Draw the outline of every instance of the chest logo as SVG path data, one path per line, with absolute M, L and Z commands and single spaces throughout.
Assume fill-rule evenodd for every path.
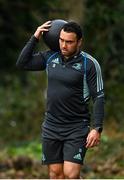
M 51 66 L 54 68 L 55 68 L 56 64 L 55 63 Z
M 73 68 L 77 70 L 81 70 L 82 64 L 78 63 L 74 63 L 76 64 L 73 64 L 72 68 Z
M 56 58 L 52 60 L 52 63 L 59 64 L 59 58 Z

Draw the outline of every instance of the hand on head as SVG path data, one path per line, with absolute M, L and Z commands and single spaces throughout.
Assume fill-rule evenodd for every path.
M 39 40 L 40 39 L 42 34 L 44 33 L 42 32 L 46 32 L 50 30 L 49 29 L 51 26 L 51 21 L 48 21 L 46 22 L 37 28 L 37 29 L 34 34 L 35 37 Z

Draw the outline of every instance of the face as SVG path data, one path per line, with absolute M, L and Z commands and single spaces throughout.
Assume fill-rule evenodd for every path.
M 61 30 L 60 35 L 59 41 L 60 49 L 60 50 L 62 54 L 63 55 L 68 58 L 69 57 L 73 56 L 80 48 L 82 39 L 78 40 L 76 34 L 72 32 L 66 32 L 63 30 Z

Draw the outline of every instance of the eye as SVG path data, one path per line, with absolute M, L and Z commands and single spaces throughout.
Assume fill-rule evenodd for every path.
M 74 42 L 72 41 L 67 41 L 68 44 L 72 44 Z
M 58 39 L 62 42 L 64 42 L 64 40 L 60 38 Z

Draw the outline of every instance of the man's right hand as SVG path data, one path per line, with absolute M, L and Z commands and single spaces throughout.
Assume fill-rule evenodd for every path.
M 34 34 L 35 37 L 39 40 L 40 40 L 41 36 L 43 33 L 44 32 L 50 31 L 49 30 L 49 29 L 51 26 L 51 21 L 48 21 L 46 22 L 37 28 L 37 29 Z

